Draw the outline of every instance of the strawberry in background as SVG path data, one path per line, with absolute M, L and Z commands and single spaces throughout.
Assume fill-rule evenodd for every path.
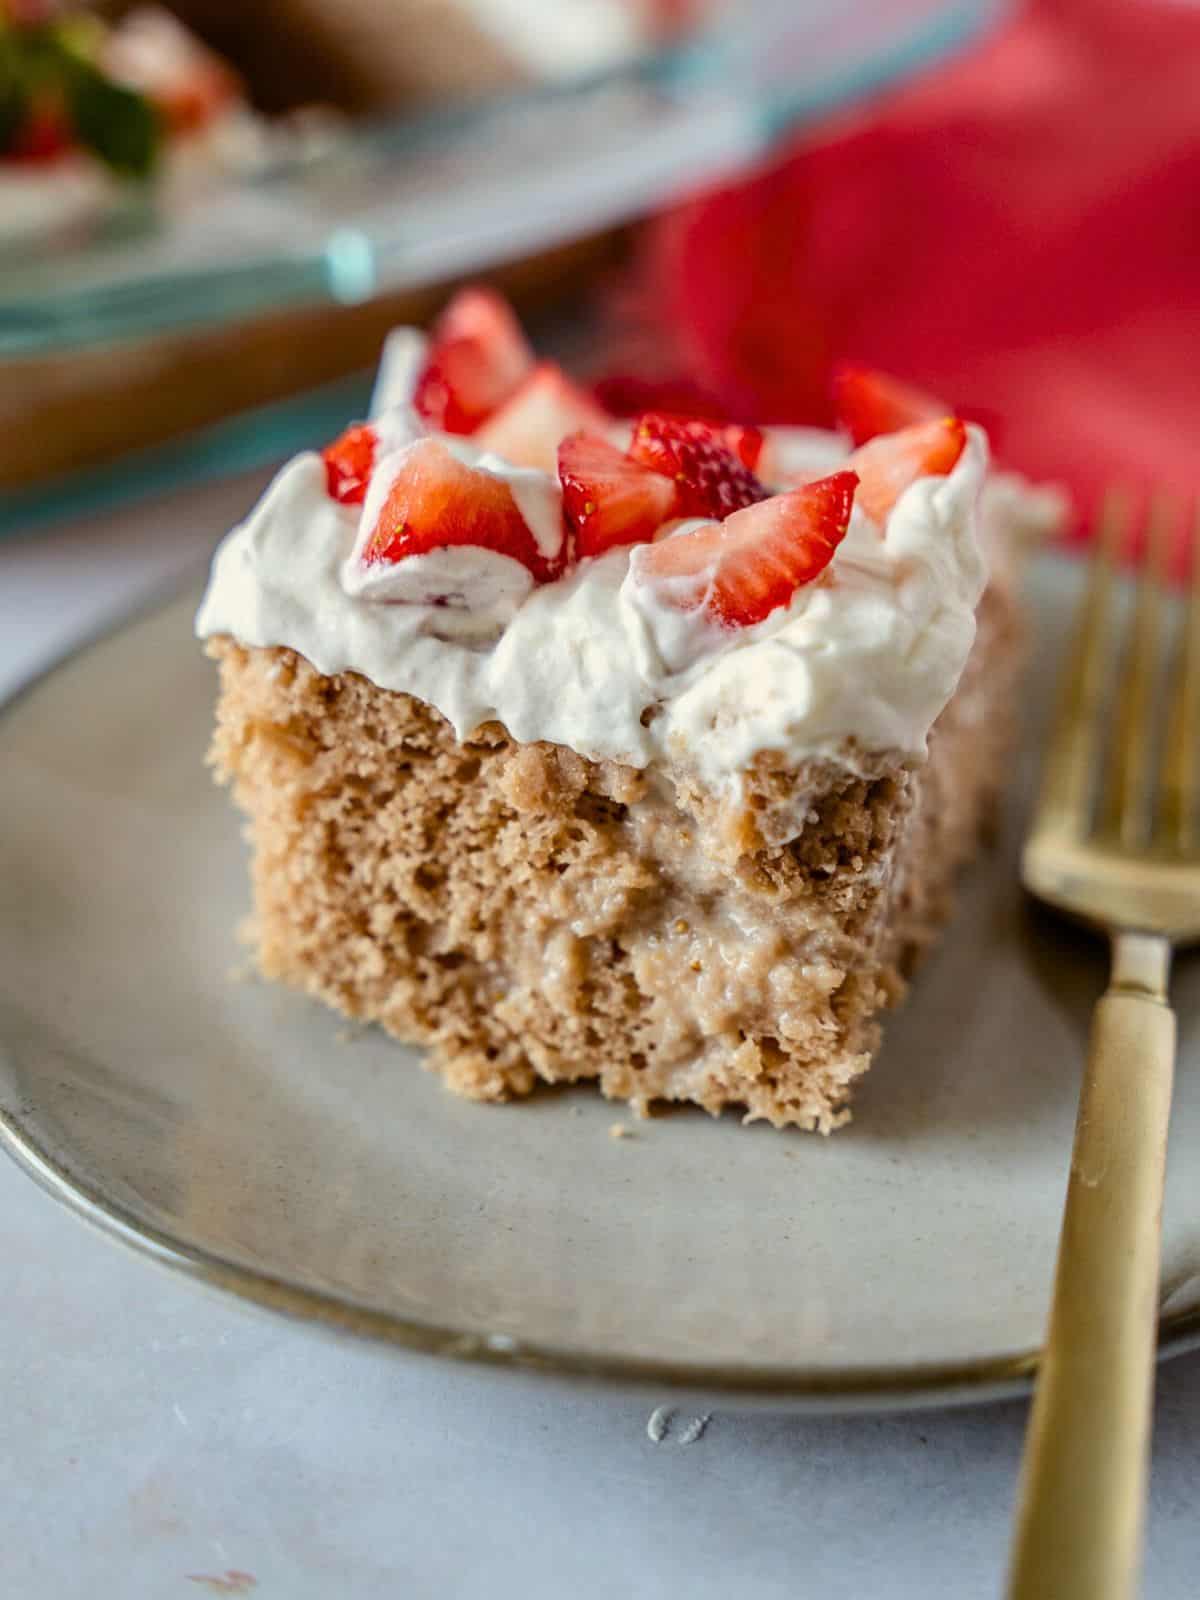
M 117 82 L 148 97 L 169 129 L 177 133 L 197 132 L 242 99 L 242 85 L 235 71 L 168 12 L 153 5 L 135 7 L 107 36 L 100 56 L 103 66 Z
M 146 178 L 159 164 L 168 141 L 203 132 L 243 103 L 239 77 L 164 10 L 151 6 L 137 7 L 112 27 L 90 13 L 36 0 L 0 0 L 0 162 L 21 166 L 50 165 L 67 156 L 91 156 L 119 177 Z

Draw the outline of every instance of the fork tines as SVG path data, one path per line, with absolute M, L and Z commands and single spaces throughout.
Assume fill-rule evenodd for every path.
M 1190 509 L 1188 539 L 1191 573 L 1186 618 L 1174 642 L 1168 620 L 1172 607 L 1169 579 L 1172 545 L 1181 531 L 1181 504 L 1160 493 L 1151 496 L 1143 514 L 1129 491 L 1115 487 L 1105 495 L 1080 623 L 1067 668 L 1043 779 L 1038 821 L 1078 838 L 1091 837 L 1118 850 L 1152 849 L 1164 855 L 1185 854 L 1198 845 L 1197 793 L 1200 788 L 1200 567 L 1200 501 Z M 1116 574 L 1124 556 L 1135 556 L 1140 567 L 1136 598 L 1123 646 L 1113 604 Z

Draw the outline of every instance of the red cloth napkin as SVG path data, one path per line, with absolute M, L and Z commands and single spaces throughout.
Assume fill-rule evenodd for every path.
M 1148 0 L 1038 0 L 974 52 L 797 145 L 767 172 L 683 205 L 649 224 L 636 280 L 638 319 L 661 330 L 681 372 L 728 413 L 779 420 L 827 421 L 829 364 L 839 356 L 867 362 L 910 379 L 994 427 L 1000 456 L 1034 476 L 1066 482 L 1085 520 L 1106 481 L 1160 482 L 1192 496 L 1200 487 L 1200 6 Z

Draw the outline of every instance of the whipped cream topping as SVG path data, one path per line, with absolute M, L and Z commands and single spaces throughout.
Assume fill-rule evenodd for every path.
M 386 689 L 414 694 L 446 716 L 461 739 L 496 719 L 518 740 L 559 742 L 592 759 L 612 759 L 643 768 L 663 760 L 686 767 L 714 790 L 727 791 L 759 751 L 779 751 L 792 763 L 821 756 L 848 764 L 882 754 L 920 758 L 931 726 L 957 685 L 974 637 L 974 612 L 986 579 L 976 515 L 988 459 L 981 430 L 969 426 L 965 450 L 949 476 L 921 478 L 904 491 L 882 528 L 855 506 L 846 538 L 825 572 L 757 626 L 726 629 L 697 611 L 681 612 L 639 579 L 637 546 L 582 562 L 557 582 L 535 586 L 522 565 L 500 554 L 462 549 L 437 551 L 370 574 L 356 558 L 378 496 L 374 480 L 362 512 L 328 497 L 321 457 L 307 452 L 284 467 L 248 519 L 227 536 L 217 553 L 196 626 L 201 637 L 227 633 L 246 646 L 290 646 L 326 675 L 353 670 Z M 459 458 L 507 481 L 539 541 L 560 516 L 556 480 L 477 453 L 466 440 L 438 436 Z M 844 439 L 807 430 L 780 430 L 771 437 L 771 476 L 780 480 L 826 473 L 849 454 Z M 377 420 L 387 449 L 374 476 L 386 486 L 411 443 L 412 422 L 389 410 Z

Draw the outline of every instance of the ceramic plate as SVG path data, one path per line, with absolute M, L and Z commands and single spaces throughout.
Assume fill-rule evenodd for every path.
M 810 1406 L 928 1401 L 994 1392 L 1027 1377 L 1045 1315 L 1089 1005 L 1104 981 L 1101 951 L 1081 936 L 1029 913 L 1016 886 L 1014 856 L 1053 659 L 1077 581 L 1068 565 L 1046 559 L 1033 576 L 1040 645 L 1030 682 L 1028 738 L 998 849 L 967 877 L 951 932 L 922 974 L 857 1102 L 855 1123 L 829 1140 L 681 1109 L 609 1137 L 626 1113 L 581 1087 L 498 1108 L 459 1102 L 418 1066 L 418 1054 L 247 976 L 235 929 L 247 906 L 243 847 L 234 815 L 203 769 L 214 673 L 191 638 L 192 592 L 90 647 L 29 688 L 0 718 L 0 1120 L 9 1148 L 52 1191 L 127 1241 L 203 1279 L 288 1311 L 441 1354 Z M 1165 1217 L 1164 1349 L 1180 1350 L 1200 1333 L 1200 1075 L 1192 1066 L 1200 966 L 1183 967 L 1177 981 L 1182 1047 Z

